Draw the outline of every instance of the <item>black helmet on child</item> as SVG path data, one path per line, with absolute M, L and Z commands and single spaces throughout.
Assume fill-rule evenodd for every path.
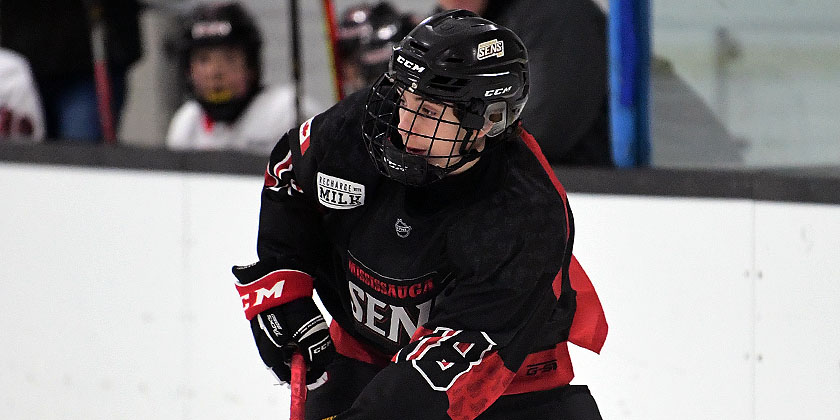
M 181 43 L 181 54 L 182 65 L 185 70 L 189 69 L 190 57 L 195 49 L 206 46 L 232 45 L 240 47 L 245 53 L 248 66 L 254 73 L 254 80 L 245 98 L 205 98 L 197 97 L 196 99 L 215 120 L 232 121 L 243 111 L 261 84 L 262 67 L 261 62 L 262 36 L 254 20 L 239 3 L 200 4 L 188 15 L 182 30 Z
M 378 169 L 387 176 L 407 185 L 423 185 L 441 179 L 500 143 L 512 133 L 528 97 L 529 84 L 527 51 L 519 37 L 510 30 L 463 9 L 438 13 L 426 19 L 415 28 L 394 48 L 388 73 L 379 79 L 368 96 L 363 131 L 365 143 Z M 439 138 L 436 131 L 431 135 L 398 128 L 401 98 L 408 91 L 425 100 L 450 107 L 459 121 L 448 121 L 438 116 L 437 127 L 446 124 L 457 126 L 459 134 L 452 138 Z M 405 136 L 419 136 L 434 142 L 449 142 L 451 153 L 443 156 L 417 155 L 405 151 Z M 487 141 L 482 152 L 473 148 L 477 134 L 486 130 Z M 425 118 L 412 109 L 402 108 L 403 115 L 412 114 L 411 118 Z M 447 161 L 443 166 L 429 163 L 429 158 Z
M 354 66 L 353 70 L 358 74 L 353 74 L 355 80 L 345 80 L 345 85 L 352 84 L 346 93 L 350 93 L 363 86 L 369 86 L 380 76 L 387 71 L 394 45 L 400 41 L 415 26 L 410 15 L 400 14 L 388 2 L 381 2 L 372 6 L 367 3 L 358 4 L 349 8 L 343 13 L 338 25 L 338 39 L 337 52 L 343 66 Z

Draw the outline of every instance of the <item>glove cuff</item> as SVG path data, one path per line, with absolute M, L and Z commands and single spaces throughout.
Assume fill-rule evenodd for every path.
M 311 297 L 313 292 L 313 277 L 299 270 L 281 269 L 271 272 L 248 284 L 243 284 L 237 281 L 236 286 L 241 298 L 247 320 L 253 319 L 257 314 L 271 308 L 305 297 Z

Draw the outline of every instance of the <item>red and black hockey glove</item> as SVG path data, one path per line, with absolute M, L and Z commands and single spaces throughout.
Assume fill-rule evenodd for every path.
M 236 286 L 241 296 L 246 315 L 249 320 L 259 353 L 263 361 L 281 382 L 290 382 L 290 366 L 291 356 L 296 348 L 300 349 L 307 363 L 307 383 L 309 388 L 313 389 L 325 381 L 325 369 L 336 353 L 329 334 L 329 329 L 321 313 L 312 299 L 312 278 L 304 272 L 290 269 L 277 269 L 277 263 L 260 261 L 249 266 L 234 266 L 232 270 L 238 281 Z

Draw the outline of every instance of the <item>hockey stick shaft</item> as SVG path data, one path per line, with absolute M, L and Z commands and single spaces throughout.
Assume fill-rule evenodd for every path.
M 331 61 L 332 73 L 336 94 L 336 98 L 340 101 L 344 96 L 343 81 L 341 75 L 341 60 L 338 51 L 338 42 L 337 25 L 335 19 L 333 0 L 322 0 L 324 19 L 325 31 L 327 38 L 327 44 Z
M 294 105 L 296 124 L 300 125 L 303 119 L 302 110 L 303 85 L 301 71 L 302 63 L 300 47 L 300 25 L 298 0 L 290 0 L 289 6 L 291 23 L 290 27 L 291 49 L 291 55 L 292 77 L 295 89 Z
M 106 144 L 116 144 L 116 136 L 113 113 L 111 105 L 112 99 L 112 94 L 111 85 L 108 73 L 105 26 L 102 5 L 97 1 L 88 1 L 87 4 L 90 15 L 91 23 L 91 45 L 93 60 L 94 76 L 98 108 L 103 135 Z
M 296 350 L 292 356 L 290 370 L 291 368 L 291 380 L 290 385 L 291 389 L 290 410 L 290 420 L 304 420 L 306 395 L 306 365 L 303 357 L 299 350 Z

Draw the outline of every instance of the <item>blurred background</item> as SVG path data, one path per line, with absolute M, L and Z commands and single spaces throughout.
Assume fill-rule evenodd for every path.
M 759 4 L 746 0 L 655 0 L 650 5 L 651 66 L 650 93 L 651 166 L 679 168 L 734 168 L 819 167 L 838 165 L 840 157 L 840 73 L 840 3 L 832 0 L 766 0 Z M 200 1 L 148 0 L 140 2 L 139 21 L 142 54 L 126 74 L 126 94 L 117 135 L 121 144 L 143 147 L 163 147 L 168 125 L 177 108 L 185 101 L 187 90 L 178 65 L 177 42 L 179 22 Z M 323 108 L 336 101 L 322 2 L 300 2 L 303 92 Z M 251 13 L 263 35 L 263 80 L 267 85 L 292 83 L 289 1 L 241 0 L 241 4 Z M 434 0 L 398 0 L 389 3 L 400 12 L 423 18 L 438 5 Z M 335 0 L 334 9 L 337 16 L 360 1 Z M 607 0 L 595 0 L 605 12 L 610 8 Z
M 637 171 L 551 162 L 575 209 L 575 254 L 595 283 L 610 325 L 610 335 L 601 356 L 574 350 L 576 382 L 590 385 L 605 419 L 741 419 L 745 420 L 840 419 L 840 226 L 840 1 L 830 0 L 650 0 L 650 46 L 648 103 L 649 159 Z M 92 1 L 0 0 L 0 46 L 11 44 L 41 58 L 27 63 L 21 53 L 0 52 L 0 344 L 0 419 L 276 419 L 287 413 L 288 390 L 274 384 L 259 358 L 233 286 L 230 265 L 253 262 L 266 150 L 230 144 L 176 148 L 166 140 L 176 112 L 196 110 L 180 53 L 185 17 L 202 1 L 103 0 L 105 18 L 124 22 L 104 33 L 120 43 L 111 62 L 123 66 L 125 82 L 112 84 L 114 99 L 124 87 L 124 106 L 115 114 L 116 147 L 97 137 L 80 142 L 46 132 L 36 79 L 53 95 L 63 82 L 88 105 L 96 105 L 91 65 L 103 51 L 83 51 L 67 59 L 63 41 L 95 45 L 99 32 L 88 33 Z M 262 33 L 261 76 L 264 85 L 281 87 L 262 121 L 294 119 L 288 87 L 293 85 L 290 0 L 240 0 Z M 307 117 L 335 103 L 336 93 L 322 2 L 299 1 L 301 82 Z M 396 10 L 422 19 L 438 6 L 436 0 L 391 0 Z M 543 0 L 544 7 L 576 3 L 611 16 L 617 0 Z M 79 86 L 51 73 L 56 67 L 89 73 Z M 334 0 L 336 21 L 360 1 Z M 212 120 L 193 118 L 194 128 L 211 132 Z M 109 15 L 112 5 L 130 5 L 128 15 Z M 560 107 L 535 110 L 553 118 Z M 547 35 L 550 50 L 566 46 Z
M 651 75 L 651 135 L 653 167 L 788 167 L 837 165 L 840 160 L 840 56 L 840 4 L 832 0 L 766 0 L 759 4 L 748 0 L 656 0 L 651 3 L 652 66 Z M 128 76 L 130 88 L 120 134 L 125 143 L 153 147 L 162 145 L 168 122 L 181 100 L 171 86 L 177 72 L 173 56 L 166 54 L 166 36 L 175 24 L 175 11 L 192 2 L 150 1 L 141 16 L 145 54 Z M 335 100 L 321 4 L 301 1 L 304 91 L 326 105 Z M 289 83 L 291 79 L 288 3 L 283 1 L 245 0 L 241 2 L 252 11 L 265 35 L 264 74 L 266 82 Z M 436 6 L 434 1 L 397 0 L 390 3 L 403 11 L 425 16 Z M 717 125 L 716 138 L 694 139 L 691 130 L 698 124 Z M 337 0 L 334 5 L 338 12 L 358 2 Z M 685 116 L 709 111 L 713 119 L 692 119 Z M 607 0 L 599 0 L 601 6 L 608 9 Z

